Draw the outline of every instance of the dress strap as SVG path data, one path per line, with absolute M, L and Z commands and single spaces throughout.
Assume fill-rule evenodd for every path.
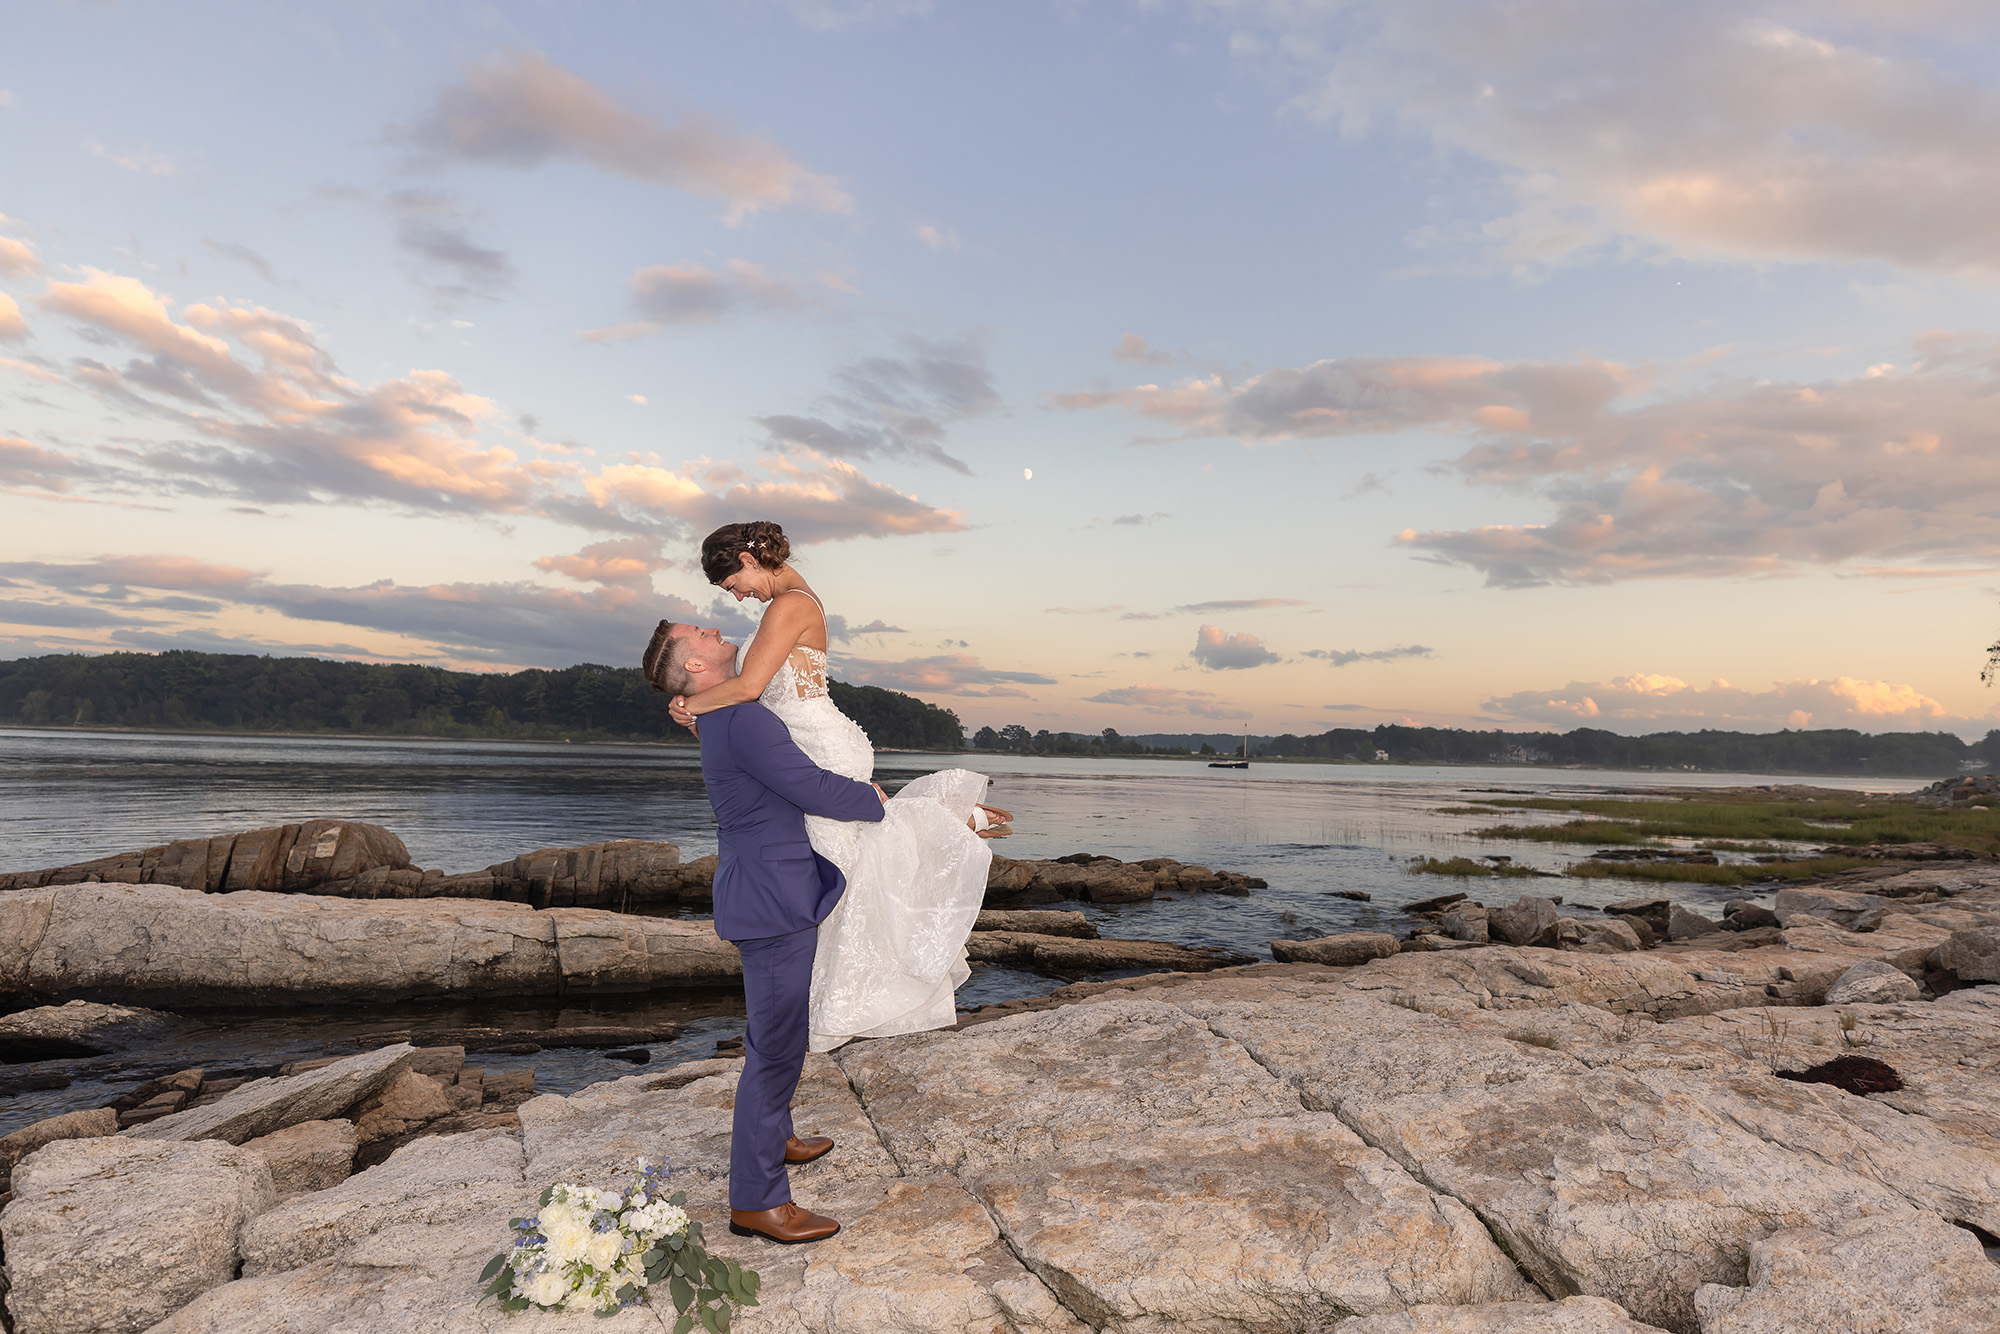
M 800 593 L 808 597 L 814 602 L 820 613 L 823 623 L 827 620 L 824 606 L 820 599 L 808 589 L 804 588 L 784 590 L 788 592 Z

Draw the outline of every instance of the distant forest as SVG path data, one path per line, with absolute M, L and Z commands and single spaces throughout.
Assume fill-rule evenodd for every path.
M 584 664 L 560 670 L 468 674 L 432 667 L 175 651 L 157 654 L 58 655 L 0 662 L 0 724 L 511 739 L 634 740 L 691 744 L 694 738 L 667 717 L 667 697 L 651 690 L 638 669 Z M 1251 757 L 1421 764 L 1587 765 L 1607 768 L 1937 777 L 1985 764 L 2000 770 L 2000 729 L 1969 745 L 1950 733 L 1862 733 L 1854 730 L 1662 733 L 1632 738 L 1593 728 L 1566 733 L 1475 731 L 1385 725 L 1371 729 L 1334 729 L 1318 735 L 1250 736 Z M 969 740 L 975 752 L 1081 756 L 1234 754 L 1242 747 L 1242 734 L 1057 734 L 1017 724 L 979 729 Z M 957 714 L 898 692 L 835 681 L 833 699 L 883 749 L 954 751 L 968 744 Z
M 1249 754 L 1254 757 L 1410 764 L 1488 764 L 1579 765 L 1611 768 L 1936 777 L 1986 765 L 2000 768 L 2000 729 L 1971 744 L 1948 732 L 1867 734 L 1849 729 L 1760 733 L 1714 731 L 1657 733 L 1634 738 L 1588 727 L 1566 733 L 1486 731 L 1382 725 L 1372 729 L 1334 729 L 1320 735 L 1249 736 Z M 973 748 L 1016 753 L 1086 755 L 1237 754 L 1244 740 L 1241 734 L 1153 734 L 1126 737 L 1108 728 L 1100 735 L 1036 732 L 1017 724 L 1003 729 L 983 728 L 973 737 Z
M 0 662 L 0 722 L 19 725 L 391 735 L 499 739 L 637 740 L 693 743 L 693 736 L 667 716 L 668 697 L 652 690 L 638 669 L 584 664 L 556 671 L 533 669 L 512 673 L 469 673 L 422 666 L 173 651 L 157 654 L 59 655 Z M 833 682 L 835 704 L 862 726 L 879 749 L 957 750 L 963 746 L 963 728 L 955 714 L 896 691 Z

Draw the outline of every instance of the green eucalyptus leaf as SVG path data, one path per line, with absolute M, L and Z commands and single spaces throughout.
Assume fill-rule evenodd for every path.
M 504 1252 L 492 1258 L 483 1271 L 479 1281 L 483 1283 L 488 1283 L 506 1266 L 507 1256 Z
M 553 1186 L 547 1188 L 540 1194 L 538 1202 L 538 1207 L 546 1207 L 549 1203 L 553 1194 Z
M 694 1323 L 694 1318 L 692 1314 L 682 1314 L 673 1327 L 673 1334 L 690 1334 Z
M 685 1312 L 695 1301 L 695 1292 L 692 1286 L 682 1277 L 675 1275 L 668 1280 L 669 1291 L 677 1310 Z
M 724 1327 L 716 1315 L 716 1308 L 708 1307 L 701 1307 L 700 1316 L 703 1326 L 712 1334 L 722 1334 Z

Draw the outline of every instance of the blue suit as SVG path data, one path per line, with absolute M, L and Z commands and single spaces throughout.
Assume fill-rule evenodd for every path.
M 804 829 L 805 813 L 846 821 L 881 821 L 882 802 L 872 786 L 823 771 L 800 751 L 777 716 L 755 702 L 717 710 L 700 719 L 702 771 L 717 821 L 719 854 L 714 884 L 714 915 L 717 934 L 736 943 L 742 955 L 748 1016 L 745 1065 L 735 1099 L 729 1196 L 732 1209 L 762 1211 L 791 1199 L 783 1156 L 786 1141 L 793 1133 L 790 1110 L 809 1040 L 808 1000 L 818 924 L 832 909 L 846 885 L 838 867 L 812 851 Z

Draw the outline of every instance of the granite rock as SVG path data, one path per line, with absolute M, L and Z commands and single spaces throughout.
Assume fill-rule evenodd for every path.
M 281 1201 L 300 1194 L 326 1190 L 346 1180 L 351 1173 L 354 1156 L 361 1140 L 353 1122 L 343 1118 L 302 1122 L 245 1142 L 243 1147 L 263 1155 L 270 1169 L 274 1188 Z
M 1517 1302 L 1462 1306 L 1420 1306 L 1403 1313 L 1350 1318 L 1333 1325 L 1327 1334 L 1663 1334 L 1658 1327 L 1637 1322 L 1617 1304 L 1598 1297 L 1571 1296 L 1555 1302 Z
M 2000 925 L 1975 927 L 1954 931 L 1946 942 L 1938 947 L 1937 961 L 1939 967 L 1953 971 L 1964 982 L 2000 982 Z
M 36 1122 L 0 1138 L 0 1191 L 4 1191 L 15 1166 L 30 1154 L 44 1146 L 59 1140 L 93 1138 L 115 1134 L 118 1128 L 116 1112 L 108 1107 L 71 1112 Z
M 14 1172 L 14 1200 L 0 1216 L 10 1286 L 8 1302 L 16 1334 L 118 1334 L 147 1329 L 206 1290 L 231 1281 L 238 1262 L 237 1233 L 240 1224 L 271 1206 L 275 1195 L 263 1157 L 235 1146 L 211 1142 L 160 1143 L 108 1137 L 57 1141 L 29 1156 Z
M 404 1073 L 415 1048 L 398 1043 L 294 1075 L 258 1079 L 237 1087 L 217 1102 L 191 1108 L 124 1131 L 125 1137 L 156 1140 L 222 1140 L 236 1145 L 303 1122 L 333 1119 Z
M 1177 1008 L 1140 997 L 1017 1016 L 956 1033 L 842 1049 L 840 1061 L 897 1161 L 907 1171 L 949 1172 L 988 1205 L 1012 1249 L 1079 1318 L 1091 1325 L 1176 1327 L 1225 1309 L 1248 1326 L 1392 1310 L 1420 1301 L 1470 1302 L 1526 1298 L 1530 1290 L 1470 1211 L 1425 1189 L 1331 1116 L 1309 1112 L 1242 1049 Z
M 1490 910 L 1488 914 L 1489 938 L 1498 942 L 1518 946 L 1555 944 L 1555 930 L 1558 914 L 1555 906 L 1549 899 L 1532 896 L 1520 896 L 1513 905 Z
M 77 1000 L 58 1006 L 41 1006 L 0 1017 L 0 1062 L 17 1062 L 102 1055 L 147 1037 L 178 1022 L 175 1015 L 147 1009 Z
M 300 1196 L 256 1216 L 243 1227 L 241 1241 L 244 1278 L 296 1268 L 341 1251 L 389 1226 L 435 1226 L 508 1208 L 531 1209 L 536 1190 L 524 1181 L 524 1156 L 519 1142 L 505 1131 L 491 1130 L 419 1140 L 397 1151 L 384 1162 L 327 1189 Z M 493 1250 L 499 1250 L 505 1236 L 497 1236 Z
M 1923 1211 L 1905 1210 L 1883 1215 L 1846 1217 L 1778 1231 L 1751 1244 L 1747 1286 L 1705 1285 L 1693 1297 L 1703 1334 L 1825 1334 L 1829 1331 L 1893 1331 L 1897 1334 L 1990 1334 L 2000 1317 L 2000 1267 L 1987 1260 L 1977 1239 L 1969 1232 Z
M 373 1002 L 432 996 L 527 995 L 636 990 L 667 984 L 717 984 L 740 978 L 740 957 L 706 922 L 632 916 L 579 908 L 538 911 L 521 904 L 450 898 L 362 901 L 297 894 L 203 892 L 157 885 L 81 884 L 0 896 L 0 992 L 51 998 L 79 996 L 195 1006 Z
M 1352 932 L 1299 941 L 1279 940 L 1271 942 L 1272 957 L 1279 962 L 1307 962 L 1338 966 L 1356 966 L 1377 958 L 1386 958 L 1398 952 L 1398 943 L 1393 936 L 1381 933 Z
M 405 1068 L 353 1106 L 354 1128 L 362 1144 L 404 1135 L 456 1111 L 439 1082 L 414 1070 Z
M 1826 990 L 1823 1003 L 1827 1005 L 1839 1005 L 1855 1003 L 1887 1003 L 1918 1000 L 1922 990 L 1915 981 L 1894 966 L 1878 960 L 1863 960 L 1849 968 Z
M 1670 940 L 1677 941 L 1691 940 L 1721 930 L 1720 925 L 1713 920 L 1677 904 L 1673 904 L 1670 910 L 1667 936 Z

